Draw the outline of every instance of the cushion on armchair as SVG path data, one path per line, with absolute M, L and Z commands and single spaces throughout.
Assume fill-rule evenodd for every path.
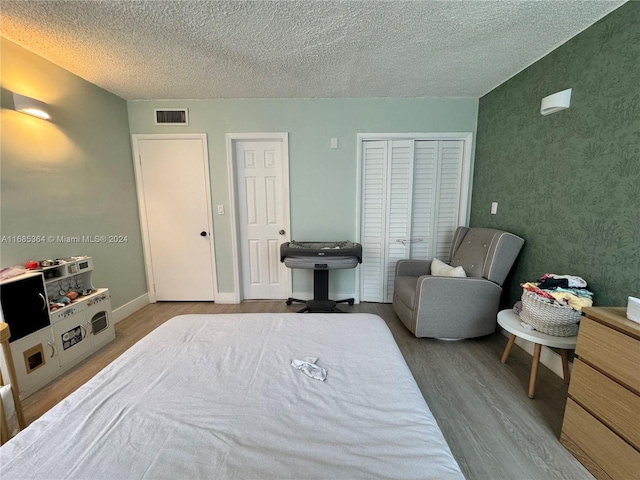
M 431 265 L 431 275 L 436 276 L 459 277 L 467 277 L 466 272 L 462 266 L 453 267 L 437 259 L 433 259 Z

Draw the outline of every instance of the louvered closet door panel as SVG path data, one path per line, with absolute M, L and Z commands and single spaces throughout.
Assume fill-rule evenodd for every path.
M 399 140 L 390 142 L 391 153 L 388 168 L 388 219 L 386 267 L 386 276 L 384 284 L 385 302 L 391 302 L 393 297 L 393 289 L 395 265 L 398 260 L 408 258 L 411 244 L 412 193 L 414 153 L 414 140 Z
M 414 173 L 413 177 L 411 239 L 410 259 L 432 259 L 432 238 L 435 221 L 436 180 L 437 170 L 438 141 L 415 141 Z
M 453 233 L 459 222 L 460 202 L 463 166 L 464 141 L 459 140 L 424 140 L 415 138 L 404 140 L 366 140 L 362 142 L 363 182 L 361 240 L 363 247 L 363 262 L 360 268 L 362 301 L 389 302 L 393 301 L 393 286 L 396 261 L 404 258 L 423 259 L 438 258 L 447 262 Z
M 363 249 L 363 260 L 359 270 L 362 277 L 361 300 L 366 301 L 380 302 L 383 296 L 383 287 L 385 252 L 387 197 L 386 181 L 387 175 L 387 141 L 364 141 L 363 146 L 363 188 L 362 211 L 362 229 L 361 242 Z
M 463 153 L 464 143 L 460 141 L 440 141 L 440 156 L 438 177 L 439 181 L 436 205 L 436 212 L 435 257 L 448 263 L 452 238 L 455 230 L 459 223 L 460 200 L 461 190 Z

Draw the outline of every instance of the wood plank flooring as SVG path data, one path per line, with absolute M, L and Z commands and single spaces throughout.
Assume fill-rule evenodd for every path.
M 404 327 L 388 304 L 361 303 L 353 306 L 339 305 L 345 311 L 377 314 L 387 322 L 420 388 L 467 480 L 501 480 L 592 479 L 591 474 L 558 442 L 567 395 L 567 385 L 546 367 L 540 365 L 535 399 L 528 399 L 527 393 L 531 356 L 515 345 L 505 366 L 499 361 L 507 339 L 499 333 L 478 339 L 451 342 L 416 338 Z M 206 302 L 162 302 L 147 306 L 116 325 L 116 340 L 45 387 L 24 400 L 26 421 L 30 423 L 75 390 L 150 331 L 176 315 L 198 313 L 296 312 L 301 305 L 286 306 L 284 301 L 251 301 L 236 305 L 223 305 Z

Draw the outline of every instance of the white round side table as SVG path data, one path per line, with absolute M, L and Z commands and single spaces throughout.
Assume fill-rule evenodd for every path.
M 549 335 L 538 331 L 525 328 L 521 325 L 522 319 L 510 309 L 500 311 L 497 316 L 497 320 L 499 325 L 511 334 L 501 359 L 501 363 L 505 364 L 517 336 L 523 339 L 534 343 L 534 352 L 529 383 L 529 389 L 528 394 L 529 398 L 534 398 L 535 390 L 535 386 L 541 350 L 542 345 L 560 349 L 560 353 L 562 358 L 563 372 L 563 376 L 565 383 L 569 384 L 569 375 L 567 350 L 576 348 L 577 336 L 563 337 Z

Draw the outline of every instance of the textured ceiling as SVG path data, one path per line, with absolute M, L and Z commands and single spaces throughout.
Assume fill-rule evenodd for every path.
M 91 82 L 126 99 L 291 98 L 396 97 L 438 96 L 443 97 L 480 97 L 624 3 L 620 0 L 453 1 L 308 1 L 193 1 L 22 1 L 0 0 L 1 35 Z

